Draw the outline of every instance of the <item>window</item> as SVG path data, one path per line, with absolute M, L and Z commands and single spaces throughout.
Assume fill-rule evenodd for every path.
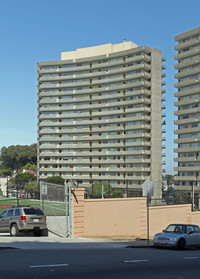
M 12 209 L 8 211 L 7 217 L 12 217 L 13 215 L 14 209 Z
M 44 213 L 40 210 L 42 209 L 37 208 L 39 209 L 33 208 L 25 208 L 24 211 L 25 214 L 28 215 L 44 215 Z
M 15 216 L 20 216 L 20 210 L 19 209 L 15 209 Z
M 5 211 L 3 211 L 0 216 L 2 217 L 0 218 L 5 218 L 7 214 L 7 210 Z
M 61 67 L 65 68 L 69 68 L 74 66 L 72 65 L 64 65 Z

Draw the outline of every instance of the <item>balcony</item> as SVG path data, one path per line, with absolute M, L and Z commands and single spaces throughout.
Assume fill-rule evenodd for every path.
M 200 146 L 198 147 L 193 147 L 179 148 L 175 148 L 174 151 L 176 153 L 183 153 L 196 152 L 194 153 L 199 152 L 200 152 Z
M 124 181 L 125 180 L 129 180 L 134 181 L 132 180 L 141 181 L 145 182 L 145 181 L 147 177 L 148 176 L 145 176 L 141 174 L 140 176 L 131 176 L 125 175 Z M 138 186 L 141 190 L 142 187 L 141 186 L 143 185 L 138 185 L 137 188 Z M 149 175 L 150 177 L 150 173 L 149 171 Z
M 177 92 L 174 94 L 176 98 L 177 97 L 182 97 L 194 94 L 198 93 L 197 94 L 199 93 L 199 88 L 193 88 L 191 89 L 190 89 L 182 91 L 182 90 Z
M 189 166 L 185 167 L 175 167 L 174 169 L 175 171 L 188 172 L 189 171 L 194 172 L 198 172 L 199 170 L 199 166 L 194 166 L 190 167 Z
M 175 102 L 174 105 L 177 107 L 185 105 L 191 105 L 196 103 L 200 103 L 200 95 L 199 98 L 192 98 L 180 101 Z
M 175 46 L 175 50 L 179 51 L 186 48 L 199 44 L 200 44 L 200 41 L 197 39 L 191 39 L 191 40 L 181 43 L 180 43 Z
M 188 51 L 183 52 L 176 55 L 175 54 L 175 59 L 178 60 L 179 60 L 192 56 L 194 56 L 200 53 L 200 47 L 196 47 L 198 48 L 192 49 Z M 200 45 L 200 40 L 199 43 Z
M 200 160 L 200 156 L 196 157 L 179 157 L 174 159 L 175 162 L 199 162 Z
M 193 127 L 189 128 L 185 128 L 177 129 L 173 132 L 176 134 L 181 134 L 190 133 L 194 133 L 198 130 L 197 129 L 196 127 L 192 128 Z M 177 125 L 186 123 L 183 121 L 183 123 L 178 122 L 180 121 L 175 121 L 176 126 Z
M 176 75 L 175 73 L 175 78 L 178 79 L 193 75 L 198 74 L 199 74 L 200 70 L 200 67 L 196 68 L 194 68 L 187 71 L 177 73 Z
M 84 64 L 80 67 L 73 64 L 73 67 L 65 68 L 61 67 L 64 65 L 66 65 L 66 62 L 59 60 L 54 62 L 54 65 L 52 65 L 52 62 L 46 63 L 46 61 L 44 66 L 44 62 L 40 63 L 39 62 L 38 71 L 41 74 L 48 74 L 61 73 L 65 72 L 66 73 L 77 72 L 85 70 L 91 70 L 90 66 L 88 62 Z M 39 68 L 43 67 L 45 66 L 49 66 L 51 68 L 49 69 L 41 69 Z M 55 65 L 59 68 L 55 69 L 53 69 L 52 66 L 56 66 Z
M 175 87 L 178 88 L 182 88 L 183 87 L 195 85 L 199 83 L 200 83 L 200 79 L 192 79 L 184 81 L 176 83 L 175 82 Z
M 196 177 L 194 176 L 179 176 L 177 175 L 174 177 L 175 181 L 188 181 L 192 182 L 193 181 L 197 181 Z
M 177 63 L 174 67 L 176 68 L 174 69 L 179 69 L 195 65 L 195 64 L 199 64 L 199 59 L 193 59 L 183 62 Z
M 175 111 L 175 115 L 178 116 L 191 115 L 199 112 L 199 108 L 198 107 L 196 108 L 182 109 Z M 190 118 L 193 118 L 193 122 L 196 118 L 190 117 L 186 119 L 183 120 L 186 120 Z
M 119 181 L 124 180 L 124 178 L 122 174 L 119 175 L 121 176 L 109 176 L 111 175 L 104 176 L 97 174 L 93 173 L 91 179 L 94 180 L 100 181 L 107 180 L 105 181 L 110 180 L 108 181 L 113 180 Z
M 174 142 L 178 144 L 179 143 L 191 143 L 199 141 L 200 143 L 200 136 L 199 138 L 189 137 L 191 138 L 187 138 L 175 139 Z

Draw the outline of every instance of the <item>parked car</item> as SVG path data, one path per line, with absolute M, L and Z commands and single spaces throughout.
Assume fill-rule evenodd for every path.
M 163 232 L 155 234 L 155 235 L 153 239 L 153 243 L 155 247 L 173 247 L 177 249 L 183 249 L 186 247 L 192 246 L 196 247 L 200 247 L 200 229 L 198 225 L 184 224 L 170 224 Z
M 47 229 L 46 218 L 46 217 L 40 208 L 29 207 L 21 206 L 17 206 L 19 207 L 15 207 L 9 208 L 3 211 L 0 215 L 0 232 L 10 232 L 11 236 L 15 236 L 19 235 L 20 232 L 33 231 L 34 235 L 37 236 L 41 236 L 46 229 Z

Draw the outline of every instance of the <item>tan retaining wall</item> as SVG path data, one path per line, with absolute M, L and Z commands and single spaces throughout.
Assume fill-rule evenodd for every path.
M 191 215 L 191 222 L 192 224 L 196 224 L 200 226 L 200 211 L 196 212 L 192 212 Z
M 73 197 L 73 225 L 74 237 L 84 236 L 89 237 L 124 238 L 128 238 L 132 237 L 139 238 L 147 238 L 147 215 L 146 198 L 130 198 L 108 199 L 84 199 L 84 189 L 77 188 L 79 189 L 73 189 L 74 196 Z M 191 212 L 191 207 L 190 203 L 185 205 L 179 205 L 159 206 L 149 207 L 150 238 L 152 238 L 155 233 L 162 231 L 165 227 L 171 223 L 184 223 L 200 225 L 200 212 Z
M 85 200 L 85 236 L 94 237 L 146 237 L 146 210 L 145 212 L 146 204 L 146 198 L 126 198 L 124 199 L 97 199 Z
M 150 237 L 153 237 L 155 233 L 157 233 L 161 231 L 167 227 L 170 223 L 181 223 L 185 224 L 186 223 L 191 224 L 191 205 L 189 204 L 185 204 L 183 205 L 177 205 L 159 206 L 151 207 L 149 208 L 150 230 Z

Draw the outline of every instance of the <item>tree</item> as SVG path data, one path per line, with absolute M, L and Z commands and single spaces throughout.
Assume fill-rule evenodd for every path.
M 12 176 L 13 171 L 10 169 L 1 169 L 0 172 L 0 176 L 5 176 L 3 177 Z
M 105 191 L 104 197 L 107 198 L 111 197 L 112 189 L 112 188 L 109 183 L 101 182 L 96 182 L 89 188 L 89 192 L 91 197 L 100 198 L 102 197 L 102 189 L 103 191 L 104 193 Z
M 175 182 L 174 175 L 166 174 L 163 176 L 163 180 L 165 180 L 168 187 L 174 184 L 175 184 Z
M 27 164 L 21 167 L 20 171 L 21 173 L 24 169 L 27 170 L 31 170 L 37 172 L 37 165 L 33 164 L 29 162 Z
M 29 190 L 30 193 L 34 194 L 34 196 L 39 198 L 39 193 L 40 189 L 39 191 L 39 185 L 37 181 L 31 181 L 28 186 Z
M 17 190 L 17 194 L 19 190 L 25 190 L 26 194 L 27 192 L 27 198 L 29 193 L 37 192 L 39 191 L 35 189 L 35 187 L 30 187 L 30 183 L 33 182 L 35 182 L 36 183 L 32 185 L 37 185 L 37 178 L 34 174 L 26 172 L 24 173 L 18 173 L 15 177 L 15 190 Z M 34 188 L 34 191 L 32 191 L 33 189 Z
M 190 204 L 191 202 L 191 194 L 186 191 L 177 191 L 175 194 L 173 201 L 173 204 Z
M 46 177 L 45 182 L 55 184 L 64 185 L 65 180 L 60 176 L 52 176 L 47 178 Z
M 27 145 L 20 145 L 14 146 L 14 145 L 7 147 L 9 148 L 3 147 L 1 150 L 1 157 L 0 155 L 1 165 L 5 168 L 9 168 L 13 170 L 19 170 L 20 168 L 28 163 L 35 165 L 37 164 L 37 144 L 33 144 L 29 146 Z
M 20 184 L 24 184 L 31 181 L 36 181 L 37 179 L 37 177 L 31 173 L 26 172 L 24 173 L 18 173 L 15 177 L 15 182 Z
M 114 189 L 113 193 L 112 194 L 112 198 L 123 198 L 123 194 L 121 190 L 122 189 Z

